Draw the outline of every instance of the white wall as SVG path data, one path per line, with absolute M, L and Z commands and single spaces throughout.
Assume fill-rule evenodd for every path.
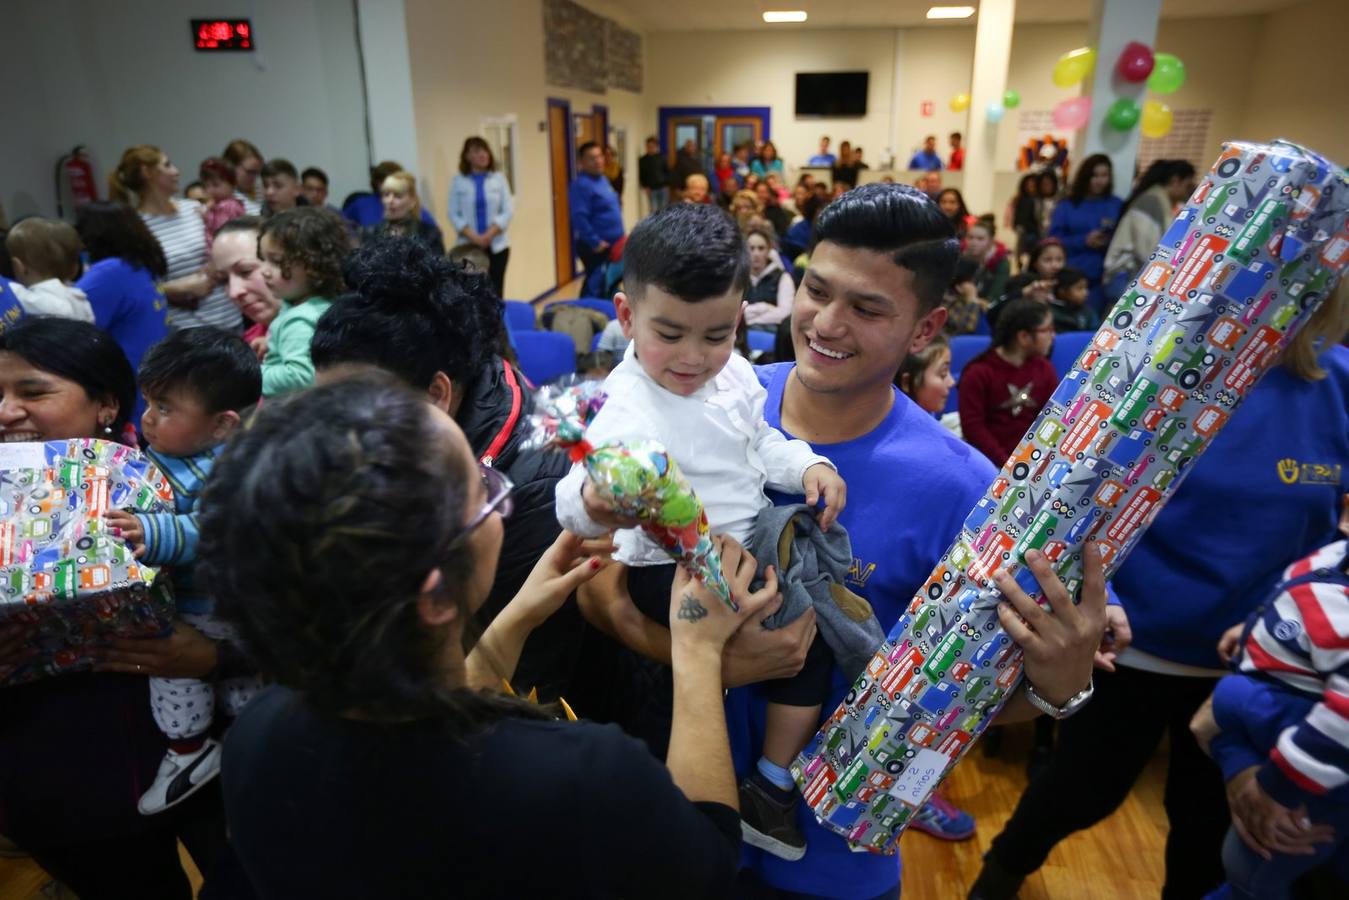
M 127 146 L 148 142 L 162 147 L 183 170 L 183 185 L 191 182 L 202 158 L 220 153 L 231 138 L 247 137 L 267 155 L 288 157 L 299 169 L 315 164 L 329 172 L 334 203 L 369 181 L 353 17 L 349 0 L 289 0 L 283 3 L 253 3 L 246 0 L 120 0 L 111 4 L 84 0 L 7 0 L 4 7 L 6 48 L 0 55 L 0 82 L 8 85 L 4 135 L 0 142 L 0 201 L 11 220 L 23 214 L 55 214 L 53 170 L 57 158 L 79 142 L 91 147 L 102 194 L 106 192 L 106 178 Z M 251 17 L 259 50 L 253 53 L 198 53 L 191 45 L 190 17 Z
M 547 98 L 568 99 L 574 112 L 588 113 L 593 104 L 608 106 L 610 126 L 625 126 L 628 135 L 624 216 L 629 229 L 638 216 L 636 162 L 644 136 L 655 126 L 646 116 L 642 95 L 619 90 L 598 94 L 552 87 L 545 84 L 542 9 L 541 0 L 497 0 L 490 4 L 457 4 L 452 8 L 441 0 L 405 0 L 422 181 L 430 186 L 425 200 L 442 222 L 446 220 L 449 186 L 457 169 L 464 138 L 479 133 L 483 118 L 514 114 L 519 118 L 514 219 L 510 227 L 511 253 L 504 292 L 512 299 L 529 299 L 555 287 L 552 195 L 547 132 Z M 595 6 L 593 11 L 612 16 L 615 11 Z

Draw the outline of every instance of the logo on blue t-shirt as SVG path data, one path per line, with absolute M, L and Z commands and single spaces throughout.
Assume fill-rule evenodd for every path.
M 1285 458 L 1278 461 L 1277 466 L 1278 476 L 1283 483 L 1290 485 L 1294 484 L 1333 485 L 1341 483 L 1341 465 L 1310 462 L 1304 462 L 1291 458 Z

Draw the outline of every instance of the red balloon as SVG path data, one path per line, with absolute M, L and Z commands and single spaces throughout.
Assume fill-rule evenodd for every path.
M 1117 75 L 1126 82 L 1137 83 L 1145 81 L 1152 72 L 1154 67 L 1154 56 L 1152 50 L 1140 42 L 1134 41 L 1127 44 L 1123 49 L 1117 63 Z

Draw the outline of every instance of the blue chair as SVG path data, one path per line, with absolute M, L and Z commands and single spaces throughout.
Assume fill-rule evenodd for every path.
M 976 326 L 973 335 L 992 336 L 991 327 L 986 315 L 981 313 L 978 318 Z
M 512 301 L 504 301 L 506 324 L 511 331 L 529 331 L 536 330 L 536 317 L 534 307 L 529 303 L 521 301 Z
M 1093 331 L 1058 332 L 1052 349 L 1050 359 L 1059 378 L 1064 378 L 1073 365 L 1097 333 Z
M 578 306 L 597 311 L 605 315 L 611 320 L 616 317 L 616 311 L 612 300 L 608 300 L 593 298 L 583 298 L 575 300 L 561 301 L 553 305 L 561 306 L 566 305 Z
M 958 382 L 964 367 L 973 359 L 991 346 L 991 337 L 985 334 L 975 334 L 971 335 L 958 335 L 950 338 L 951 358 L 951 377 L 957 381 L 957 388 L 953 386 L 942 414 L 957 411 Z
M 575 373 L 577 360 L 575 345 L 570 337 L 559 333 L 530 330 L 515 333 L 514 342 L 520 367 L 527 378 L 537 386 L 562 376 Z
M 747 332 L 747 343 L 752 353 L 772 352 L 775 348 L 776 336 L 775 332 L 769 332 L 750 328 Z

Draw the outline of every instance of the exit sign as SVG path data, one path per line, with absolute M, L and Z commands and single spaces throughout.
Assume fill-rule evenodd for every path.
M 253 51 L 251 23 L 249 19 L 192 19 L 191 23 L 195 50 L 201 51 Z

